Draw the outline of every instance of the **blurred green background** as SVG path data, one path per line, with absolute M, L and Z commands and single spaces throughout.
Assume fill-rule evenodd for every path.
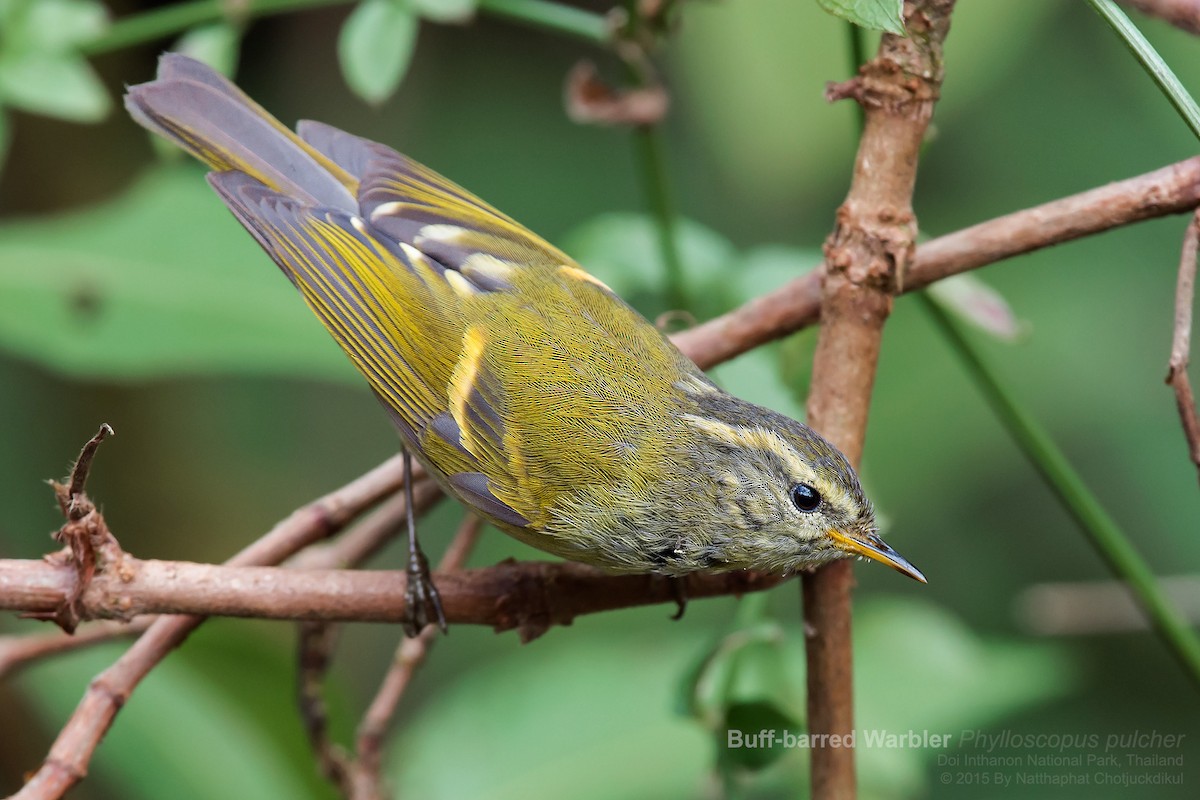
M 45 479 L 59 476 L 102 421 L 118 432 L 102 449 L 89 488 L 124 547 L 140 557 L 221 561 L 298 505 L 353 478 L 396 451 L 388 420 L 288 285 L 213 196 L 194 165 L 156 156 L 146 135 L 116 108 L 121 86 L 150 79 L 163 39 L 91 59 L 115 106 L 101 121 L 83 125 L 26 112 L 10 101 L 0 128 L 10 139 L 0 187 L 0 558 L 39 558 L 59 520 Z M 1143 751 L 1181 757 L 1181 766 L 1098 770 L 1107 774 L 1169 773 L 1182 783 L 1137 788 L 1138 796 L 1191 797 L 1200 778 L 1200 724 L 1196 692 L 1158 640 L 1144 632 L 1043 639 L 1024 629 L 1014 610 L 1022 591 L 1039 582 L 1106 579 L 1106 569 L 1004 433 L 913 297 L 899 299 L 887 330 L 863 469 L 895 545 L 930 577 L 922 587 L 876 565 L 859 566 L 857 698 L 860 728 L 951 734 L 950 748 L 860 748 L 863 797 L 997 797 L 1014 792 L 946 760 L 981 751 L 960 744 L 965 732 L 1100 736 L 1148 732 L 1186 735 L 1180 748 Z M 728 764 L 711 727 L 721 708 L 804 709 L 798 586 L 789 582 L 761 601 L 696 601 L 676 624 L 665 606 L 586 618 L 522 648 L 514 635 L 461 626 L 440 644 L 403 703 L 388 773 L 401 793 L 429 797 L 712 797 Z M 311 117 L 390 144 L 457 180 L 573 254 L 651 315 L 663 307 L 630 133 L 571 124 L 562 111 L 563 75 L 584 56 L 615 81 L 624 73 L 608 53 L 483 14 L 466 26 L 422 23 L 411 67 L 394 97 L 372 108 L 346 88 L 335 50 L 347 7 L 304 10 L 249 24 L 240 50 L 239 83 L 286 123 Z M 824 82 L 848 77 L 845 24 L 806 1 L 689 2 L 660 60 L 673 105 L 664 130 L 672 183 L 682 215 L 689 282 L 704 317 L 775 286 L 814 262 L 850 176 L 856 138 L 853 106 L 822 101 Z M 1006 297 L 1026 330 L 1013 344 L 973 336 L 1160 574 L 1194 574 L 1200 564 L 1200 501 L 1165 374 L 1183 216 L 1139 225 L 1003 263 L 977 273 Z M 931 236 L 1194 155 L 1197 143 L 1118 41 L 1083 2 L 961 2 L 946 46 L 946 82 L 914 200 L 924 234 Z M 98 752 L 78 798 L 333 797 L 312 766 L 292 701 L 294 625 L 218 619 L 207 624 L 136 692 Z M 92 675 L 115 657 L 116 645 L 37 664 L 0 685 L 0 789 L 11 792 L 36 765 Z M 399 641 L 397 628 L 361 625 L 346 628 L 328 686 L 338 735 L 349 734 Z M 798 416 L 812 331 L 717 369 L 727 388 Z M 731 766 L 735 788 L 755 797 L 792 797 L 805 786 L 803 753 L 793 751 L 758 772 Z M 1189 88 L 1200 87 L 1199 42 L 1163 23 L 1136 20 Z M 1129 788 L 1020 785 L 1026 798 L 1128 796 Z M 471 563 L 541 556 L 492 530 Z M 447 504 L 424 524 L 426 546 L 439 552 L 461 515 Z M 702 659 L 754 625 L 768 632 L 722 664 Z M 999 773 L 1097 774 L 1097 769 L 1020 766 Z M 0 28 L 0 66 L 24 44 Z M 45 629 L 7 618 L 0 633 Z M 114 2 L 115 16 L 152 5 Z M 996 750 L 1023 759 L 1047 748 Z M 374 565 L 400 564 L 394 550 Z

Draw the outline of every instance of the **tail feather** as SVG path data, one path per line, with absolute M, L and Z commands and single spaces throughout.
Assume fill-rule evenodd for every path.
M 372 161 L 380 156 L 380 151 L 390 152 L 390 148 L 386 148 L 368 139 L 353 135 L 327 124 L 310 120 L 302 120 L 297 123 L 297 134 L 302 140 L 328 158 L 352 176 L 359 178 L 367 172 Z
M 177 54 L 168 54 L 161 58 L 157 80 L 129 88 L 124 102 L 133 117 L 142 124 L 172 140 L 218 172 L 239 170 L 280 192 L 315 204 L 357 213 L 357 179 L 323 153 L 294 134 L 232 84 L 202 64 Z

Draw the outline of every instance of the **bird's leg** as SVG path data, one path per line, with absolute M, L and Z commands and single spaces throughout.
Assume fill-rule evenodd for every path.
M 687 591 L 686 576 L 682 575 L 679 576 L 669 576 L 668 579 L 670 585 L 673 598 L 677 605 L 677 612 L 671 616 L 672 620 L 676 621 L 680 620 L 684 616 L 689 599 Z
M 406 447 L 403 451 L 403 468 L 407 510 L 408 550 L 408 559 L 406 571 L 405 606 L 403 625 L 406 636 L 416 637 L 427 624 L 436 623 L 443 632 L 448 632 L 439 594 L 433 583 L 427 559 L 420 547 L 417 537 L 412 479 L 412 459 L 409 451 Z

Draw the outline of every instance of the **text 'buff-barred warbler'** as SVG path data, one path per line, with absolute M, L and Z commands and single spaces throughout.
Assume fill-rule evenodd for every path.
M 461 188 L 385 146 L 316 122 L 301 122 L 294 134 L 207 65 L 170 53 L 161 60 L 157 80 L 130 88 L 125 103 L 138 122 L 177 143 L 210 167 L 209 183 L 295 286 L 389 410 L 406 447 L 448 493 L 512 536 L 549 553 L 619 572 L 683 573 L 742 569 L 788 572 L 849 556 L 868 556 L 923 582 L 922 574 L 878 537 L 872 508 L 852 468 L 838 450 L 804 424 L 732 396 L 717 387 L 658 330 L 562 252 Z M 441 619 L 438 601 L 414 538 L 410 537 L 409 628 Z

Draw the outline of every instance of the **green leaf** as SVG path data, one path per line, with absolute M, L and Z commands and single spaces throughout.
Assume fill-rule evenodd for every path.
M 171 49 L 176 52 L 189 56 L 209 65 L 224 75 L 232 77 L 236 70 L 241 39 L 240 28 L 225 21 L 221 21 L 191 29 L 181 37 Z
M 461 23 L 466 22 L 473 18 L 478 4 L 478 0 L 410 0 L 413 7 L 421 17 L 437 23 Z
M 612 213 L 599 216 L 572 230 L 564 239 L 564 249 L 590 272 L 610 286 L 617 294 L 651 318 L 666 310 L 663 294 L 663 276 L 665 272 L 656 220 L 646 214 Z M 738 254 L 731 243 L 721 235 L 692 220 L 680 219 L 676 227 L 677 242 L 699 318 L 708 318 L 733 307 L 741 298 L 732 286 L 739 262 Z
M 529 647 L 514 649 L 458 674 L 416 705 L 410 723 L 402 727 L 388 761 L 388 778 L 400 797 L 544 800 L 567 797 L 577 800 L 610 800 L 615 797 L 693 797 L 706 774 L 711 756 L 710 733 L 670 710 L 670 690 L 683 663 L 701 642 L 703 634 L 695 626 L 673 625 L 661 617 L 651 633 L 615 625 L 604 638 L 569 635 L 577 631 L 553 631 Z M 471 769 L 461 769 L 463 753 L 470 753 Z M 636 653 L 651 654 L 630 668 Z
M 798 397 L 785 382 L 780 360 L 780 344 L 769 344 L 750 351 L 722 364 L 713 371 L 714 378 L 723 388 L 744 399 L 795 419 L 803 419 L 805 411 Z
M 96 208 L 43 221 L 23 220 L 0 228 L 0 347 L 70 375 L 111 381 L 215 373 L 261 374 L 337 380 L 357 384 L 361 380 L 294 290 L 208 188 L 200 171 L 190 166 L 151 172 L 123 196 Z
M 5 35 L 5 46 L 19 49 L 24 52 L 46 52 L 64 54 L 76 46 L 97 38 L 107 30 L 109 23 L 108 9 L 97 0 L 36 0 L 36 2 L 12 3 L 3 17 L 12 26 L 10 34 Z
M 818 4 L 830 13 L 865 28 L 889 32 L 901 36 L 905 35 L 903 20 L 903 0 L 818 0 Z
M 341 28 L 338 43 L 338 55 L 344 77 L 351 89 L 370 104 L 377 105 L 384 101 L 397 89 L 411 61 L 419 27 L 419 19 L 413 8 L 403 0 L 363 0 L 351 13 Z
M 693 717 L 711 729 L 723 715 L 736 657 L 742 649 L 761 643 L 778 643 L 783 637 L 783 630 L 776 621 L 765 621 L 730 632 L 702 651 L 683 672 L 675 704 L 676 712 Z
M 1074 669 L 1059 647 L 999 639 L 983 639 L 950 613 L 928 602 L 901 597 L 876 597 L 856 607 L 854 636 L 856 652 L 855 703 L 863 794 L 909 797 L 928 794 L 928 765 L 942 750 L 874 746 L 864 738 L 868 732 L 902 733 L 912 730 L 957 736 L 965 728 L 982 728 L 1018 711 L 1066 694 L 1075 679 Z
M 927 289 L 928 294 L 942 306 L 983 331 L 1002 341 L 1011 342 L 1016 340 L 1027 326 L 1016 317 L 1006 299 L 996 290 L 974 275 L 965 273 L 939 280 Z
M 767 701 L 754 701 L 734 703 L 729 708 L 721 729 L 715 732 L 721 769 L 733 767 L 754 771 L 764 769 L 795 750 L 795 744 L 786 737 L 794 737 L 803 731 L 799 722 L 776 705 Z M 763 731 L 769 731 L 771 735 L 763 736 Z
M 29 51 L 24 53 L 6 53 L 0 57 L 0 99 L 6 104 L 31 112 L 78 122 L 95 122 L 105 118 L 111 107 L 111 102 L 103 85 L 84 59 L 71 55 Z
M 295 769 L 255 716 L 231 701 L 211 679 L 174 656 L 146 678 L 126 703 L 89 769 L 103 785 L 111 786 L 115 796 L 137 800 L 170 797 L 174 800 L 207 800 L 213 797 L 262 798 L 294 798 L 311 796 L 310 790 L 295 774 Z M 54 730 L 71 713 L 90 678 L 109 664 L 124 646 L 108 646 L 53 658 L 20 676 L 21 695 L 44 721 L 43 729 Z M 214 780 L 213 769 L 219 769 L 219 781 Z M 223 678 L 233 680 L 233 672 Z

